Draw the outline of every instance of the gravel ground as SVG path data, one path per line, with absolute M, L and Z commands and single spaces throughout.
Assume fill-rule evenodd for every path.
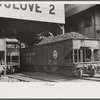
M 20 82 L 20 80 L 16 79 L 10 78 L 7 76 L 1 76 L 0 78 L 0 82 Z
M 80 79 L 76 77 L 67 77 L 66 75 L 56 74 L 46 73 L 32 72 L 24 72 L 23 74 L 29 77 L 39 79 L 46 81 L 55 82 L 100 82 L 100 74 L 93 76 L 95 77 L 91 77 L 89 76 L 84 74 L 83 76 L 84 77 Z
M 76 77 L 67 77 L 66 75 L 56 74 L 47 73 L 33 72 L 25 72 L 23 73 L 17 73 L 4 76 L 1 76 L 0 78 L 0 82 L 100 82 L 100 74 L 93 76 L 95 77 L 90 77 L 87 75 L 83 75 L 83 78 L 79 79 Z

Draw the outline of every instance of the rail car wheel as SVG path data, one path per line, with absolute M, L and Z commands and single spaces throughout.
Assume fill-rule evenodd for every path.
M 15 72 L 15 68 L 11 67 L 10 69 L 10 73 L 13 74 Z
M 63 67 L 58 67 L 57 69 L 57 73 L 64 74 L 68 73 L 67 72 L 66 68 L 62 66 Z
M 49 66 L 43 66 L 44 71 L 47 72 L 51 72 L 51 70 Z
M 83 69 L 79 69 L 77 72 L 78 78 L 82 78 L 83 71 L 81 70 Z
M 42 67 L 40 66 L 36 66 L 34 67 L 35 71 L 40 71 L 38 72 L 42 71 Z
M 57 72 L 58 68 L 57 66 L 50 66 L 50 70 L 52 73 Z
M 37 71 L 37 66 L 34 66 L 34 70 Z
M 92 69 L 90 74 L 89 74 L 92 78 L 96 73 L 96 69 Z

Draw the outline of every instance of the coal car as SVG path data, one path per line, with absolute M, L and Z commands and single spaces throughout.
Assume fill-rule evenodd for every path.
M 25 71 L 35 70 L 36 71 L 43 71 L 53 73 L 60 73 L 70 75 L 75 75 L 79 77 L 82 77 L 83 74 L 90 74 L 88 75 L 93 76 L 98 72 L 100 64 L 100 59 L 99 40 L 95 39 L 90 39 L 78 33 L 72 32 L 71 33 L 67 33 L 63 35 L 59 35 L 55 36 L 56 37 L 51 36 L 43 40 L 35 46 L 24 48 L 21 51 L 21 69 Z

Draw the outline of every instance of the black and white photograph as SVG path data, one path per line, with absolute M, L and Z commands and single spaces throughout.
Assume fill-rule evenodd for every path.
M 89 98 L 96 97 L 100 97 L 99 92 L 98 91 L 100 87 L 98 84 L 100 84 L 100 3 L 91 3 L 93 2 L 88 3 L 84 2 L 85 3 L 61 2 L 48 1 L 44 2 L 33 2 L 31 1 L 27 2 L 21 1 L 23 2 L 4 2 L 0 1 L 0 88 L 4 89 L 1 97 L 19 97 L 17 96 L 26 98 L 27 94 L 31 98 L 38 97 L 58 97 L 69 98 L 74 97 L 74 98 L 79 96 L 80 98 L 85 97 L 83 98 L 91 97 Z M 35 97 L 31 92 L 36 93 Z M 47 92 L 48 88 L 51 91 Z M 6 92 L 7 96 L 4 96 Z M 65 93 L 66 89 L 68 91 Z M 19 88 L 19 93 L 18 91 Z M 22 92 L 23 89 L 23 94 Z

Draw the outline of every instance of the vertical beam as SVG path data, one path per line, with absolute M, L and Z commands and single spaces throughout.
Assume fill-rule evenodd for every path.
M 79 53 L 77 48 L 77 62 L 79 62 Z
M 83 62 L 83 51 L 84 50 L 80 49 L 80 61 Z
M 74 53 L 74 49 L 72 49 L 73 60 L 73 64 L 75 62 Z
M 61 28 L 59 29 L 62 29 L 62 33 L 65 34 L 65 28 L 64 24 L 60 25 L 60 24 L 57 25 Z
M 91 49 L 91 61 L 94 61 L 94 52 L 93 54 L 94 49 Z
M 84 59 L 83 59 L 86 63 L 87 56 L 86 58 L 87 54 L 86 56 L 87 51 L 86 53 L 86 48 L 84 48 Z
M 62 29 L 64 35 L 65 33 L 65 29 L 64 24 L 62 24 Z
M 4 56 L 5 64 L 4 75 L 6 75 L 7 62 L 7 51 L 6 40 L 4 38 L 4 43 L 5 41 L 4 46 L 5 44 Z
M 22 42 L 18 43 L 19 47 L 19 64 L 21 67 L 21 43 Z
M 5 42 L 5 48 L 4 55 L 5 65 L 5 67 L 7 63 L 6 62 L 6 56 L 7 52 L 6 48 L 7 50 L 6 44 L 6 40 L 4 40 Z

